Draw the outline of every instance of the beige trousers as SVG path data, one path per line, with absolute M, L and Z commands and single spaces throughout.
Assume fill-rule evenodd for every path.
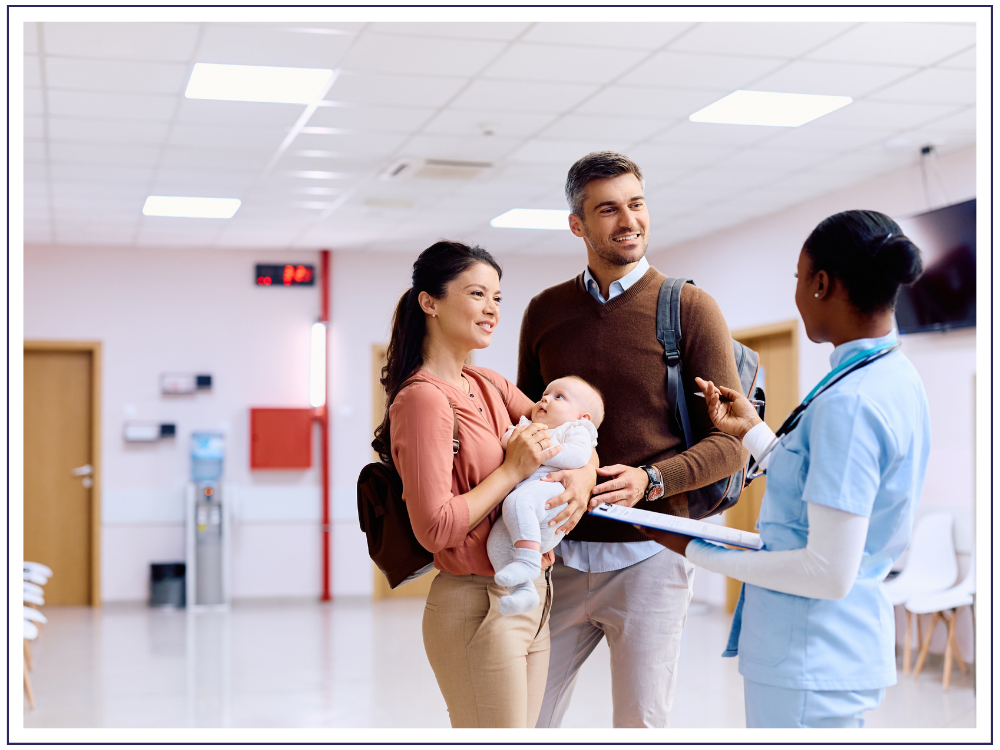
M 498 611 L 499 598 L 507 594 L 507 589 L 496 584 L 492 577 L 439 573 L 432 584 L 425 607 L 422 629 L 426 653 L 446 702 L 452 727 L 534 727 L 540 711 L 549 661 L 549 637 L 548 616 L 552 600 L 551 568 L 534 581 L 541 601 L 535 610 L 521 615 L 504 617 Z
M 684 558 L 667 549 L 621 570 L 598 573 L 586 573 L 557 562 L 553 569 L 553 579 L 556 592 L 551 615 L 551 658 L 543 706 L 537 727 L 559 727 L 569 704 L 579 670 L 603 637 L 607 636 L 611 662 L 613 721 L 615 727 L 667 727 L 674 693 L 682 632 L 692 594 L 694 566 Z

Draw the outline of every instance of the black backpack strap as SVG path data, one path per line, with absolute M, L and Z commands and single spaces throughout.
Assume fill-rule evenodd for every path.
M 680 317 L 680 297 L 683 286 L 688 283 L 695 284 L 691 280 L 683 278 L 667 278 L 662 283 L 658 297 L 656 322 L 657 338 L 664 349 L 664 355 L 667 366 L 667 391 L 668 409 L 675 419 L 682 432 L 686 448 L 690 448 L 694 443 L 688 410 L 681 377 L 681 359 L 679 346 L 682 335 Z
M 405 382 L 400 388 L 400 392 L 404 388 L 413 383 L 420 382 L 431 384 L 443 394 L 448 402 L 453 414 L 453 436 L 452 440 L 453 448 L 453 454 L 457 454 L 460 449 L 460 442 L 458 438 L 458 426 L 457 413 L 455 407 L 442 389 L 430 381 L 418 378 L 414 378 Z

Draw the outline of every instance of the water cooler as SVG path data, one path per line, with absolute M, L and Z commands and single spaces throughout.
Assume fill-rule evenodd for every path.
M 229 541 L 230 532 L 228 500 L 221 481 L 224 455 L 224 435 L 216 432 L 194 432 L 191 437 L 191 480 L 187 489 L 187 536 L 186 596 L 189 608 L 226 608 L 230 599 Z

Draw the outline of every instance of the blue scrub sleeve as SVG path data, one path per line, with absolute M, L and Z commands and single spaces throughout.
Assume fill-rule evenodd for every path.
M 892 436 L 883 417 L 872 403 L 852 392 L 840 393 L 826 393 L 810 406 L 815 410 L 809 425 L 809 463 L 802 494 L 803 501 L 827 506 L 869 518 L 881 482 L 883 457 L 887 455 L 886 442 L 892 440 Z

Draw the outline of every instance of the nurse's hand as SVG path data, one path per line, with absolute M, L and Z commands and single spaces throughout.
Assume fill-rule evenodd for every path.
M 650 539 L 657 542 L 672 551 L 682 556 L 686 557 L 686 548 L 688 544 L 694 537 L 678 534 L 671 532 L 634 525 L 634 527 Z
M 754 407 L 744 395 L 738 391 L 728 388 L 715 386 L 713 382 L 696 377 L 695 382 L 704 394 L 710 417 L 714 426 L 721 431 L 735 436 L 741 440 L 751 428 L 762 421 Z

